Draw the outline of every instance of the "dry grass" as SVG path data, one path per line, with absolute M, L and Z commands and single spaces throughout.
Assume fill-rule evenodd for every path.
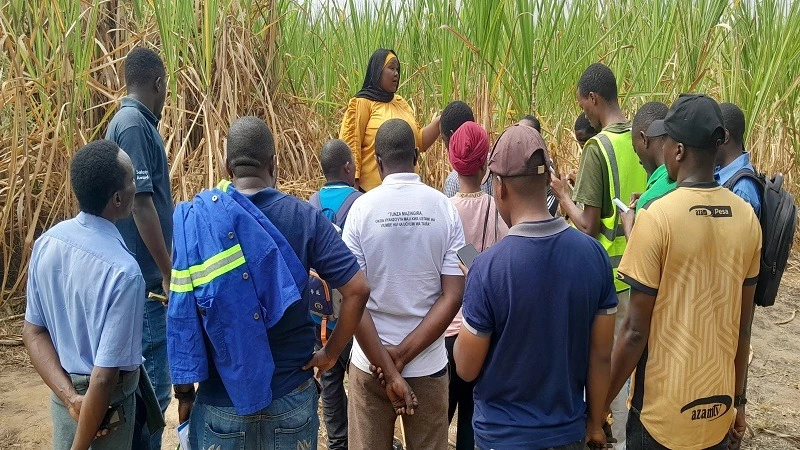
M 80 7 L 81 17 L 74 22 L 94 31 L 71 43 L 70 32 L 59 18 L 69 19 L 70 13 L 58 9 L 58 3 L 25 3 L 25 20 L 16 23 L 13 11 L 4 6 L 0 18 L 0 43 L 6 55 L 0 57 L 1 86 L 0 93 L 0 208 L 2 287 L 0 317 L 19 311 L 20 301 L 7 301 L 24 287 L 25 272 L 34 239 L 47 227 L 76 213 L 76 205 L 68 183 L 69 160 L 73 152 L 88 141 L 103 137 L 107 122 L 117 107 L 117 100 L 124 94 L 123 59 L 134 46 L 164 46 L 153 18 L 139 24 L 121 2 L 110 1 L 93 8 Z M 260 10 L 229 10 L 212 37 L 219 43 L 212 57 L 213 76 L 207 79 L 191 63 L 202 60 L 192 47 L 171 65 L 170 90 L 159 129 L 164 138 L 171 169 L 170 174 L 176 201 L 186 200 L 205 187 L 213 186 L 223 174 L 224 132 L 235 118 L 245 115 L 264 117 L 275 135 L 278 150 L 281 187 L 294 195 L 307 196 L 319 185 L 319 165 L 314 145 L 326 137 L 322 121 L 311 108 L 276 91 L 269 69 L 275 51 L 261 41 L 271 33 L 250 33 L 248 23 L 273 9 L 271 2 L 265 2 Z M 80 49 L 89 55 L 84 64 L 75 57 L 81 42 L 89 42 Z M 22 30 L 27 33 L 16 40 Z
M 320 1 L 325 6 L 315 13 L 308 2 L 289 0 L 143 0 L 54 1 L 0 0 L 0 187 L 0 317 L 22 311 L 20 299 L 33 241 L 43 230 L 77 212 L 67 177 L 70 157 L 84 143 L 102 137 L 124 91 L 122 61 L 133 46 L 152 46 L 165 56 L 169 74 L 169 93 L 159 130 L 164 137 L 175 201 L 186 200 L 221 177 L 227 125 L 242 114 L 263 117 L 275 134 L 279 157 L 280 188 L 305 198 L 322 182 L 317 152 L 322 142 L 336 134 L 343 106 L 361 80 L 362 69 L 371 50 L 379 46 L 396 47 L 405 64 L 401 94 L 410 99 L 421 122 L 426 122 L 454 97 L 471 103 L 479 120 L 493 135 L 528 111 L 539 116 L 558 165 L 577 165 L 578 152 L 570 133 L 575 114 L 574 83 L 585 65 L 598 59 L 610 64 L 618 75 L 624 107 L 629 113 L 649 98 L 670 102 L 679 91 L 702 90 L 746 106 L 751 122 L 748 135 L 755 162 L 769 172 L 785 171 L 794 192 L 800 87 L 800 43 L 787 37 L 800 33 L 800 5 L 776 0 L 731 3 L 726 0 L 606 2 L 604 17 L 597 17 L 595 2 L 552 0 L 518 0 L 511 2 L 477 2 L 474 8 L 459 9 L 449 3 L 426 0 L 396 2 Z M 440 186 L 449 170 L 444 148 L 437 143 L 422 160 L 422 177 L 432 186 Z M 382 18 L 394 11 L 397 22 L 389 25 Z

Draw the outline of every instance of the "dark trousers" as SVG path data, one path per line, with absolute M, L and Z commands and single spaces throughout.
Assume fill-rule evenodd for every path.
M 456 367 L 453 355 L 453 348 L 457 336 L 446 337 L 445 341 L 450 369 L 448 422 L 452 422 L 456 409 L 458 408 L 457 434 L 456 443 L 456 450 L 471 450 L 475 447 L 474 436 L 474 432 L 472 422 L 474 406 L 473 391 L 475 384 L 474 382 L 466 382 L 457 375 L 456 371 Z
M 348 367 L 352 345 L 352 341 L 345 346 L 335 365 L 329 370 L 323 373 L 320 380 L 322 388 L 321 395 L 323 407 L 323 416 L 328 438 L 327 449 L 332 450 L 347 450 L 348 443 L 347 397 L 344 386 L 344 378 Z M 320 326 L 317 324 L 317 349 L 322 347 L 320 336 Z
M 640 413 L 635 407 L 631 407 L 629 411 L 626 433 L 627 438 L 626 443 L 628 449 L 633 450 L 669 450 L 668 448 L 658 443 L 647 431 L 641 422 Z M 722 442 L 705 450 L 726 450 L 728 447 L 728 436 L 726 436 Z

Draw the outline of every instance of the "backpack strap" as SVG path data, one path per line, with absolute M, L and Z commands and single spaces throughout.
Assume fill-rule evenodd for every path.
M 620 196 L 620 184 L 619 171 L 617 165 L 617 161 L 613 145 L 608 136 L 601 132 L 596 135 L 595 137 L 602 146 L 607 154 L 610 166 L 613 183 L 614 192 L 616 196 Z
M 730 190 L 733 190 L 733 188 L 740 180 L 744 178 L 748 178 L 754 181 L 758 185 L 762 195 L 764 191 L 765 185 L 765 180 L 763 179 L 757 174 L 752 170 L 748 168 L 741 168 L 722 186 Z
M 480 251 L 482 251 L 486 250 L 486 237 L 488 225 L 489 216 L 491 207 L 491 198 L 487 204 L 486 213 L 484 222 L 482 240 L 482 247 Z
M 336 215 L 335 220 L 337 225 L 342 229 L 344 228 L 344 224 L 350 209 L 355 200 L 363 194 L 359 191 L 353 191 L 347 196 L 341 205 Z
M 319 196 L 319 192 L 314 192 L 316 193 L 312 194 L 308 201 L 311 205 L 317 209 L 322 209 L 322 208 Z

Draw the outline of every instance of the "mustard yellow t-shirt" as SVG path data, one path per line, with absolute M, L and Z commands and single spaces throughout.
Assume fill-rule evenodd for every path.
M 349 145 L 354 156 L 356 171 L 356 176 L 362 189 L 367 191 L 382 184 L 375 155 L 375 137 L 378 129 L 385 121 L 395 118 L 399 118 L 408 122 L 415 134 L 417 148 L 421 148 L 422 144 L 421 129 L 409 104 L 400 96 L 395 94 L 392 101 L 385 103 L 362 98 L 351 98 L 341 124 L 339 137 Z
M 761 241 L 761 228 L 751 206 L 730 191 L 713 183 L 679 184 L 677 189 L 652 203 L 650 207 L 639 212 L 633 232 L 619 267 L 618 277 L 637 290 L 656 296 L 647 346 L 634 374 L 630 398 L 631 406 L 641 411 L 641 421 L 649 433 L 662 445 L 675 450 L 704 449 L 722 442 L 734 419 L 735 371 L 734 361 L 737 352 L 742 301 L 742 285 L 755 285 L 759 272 Z

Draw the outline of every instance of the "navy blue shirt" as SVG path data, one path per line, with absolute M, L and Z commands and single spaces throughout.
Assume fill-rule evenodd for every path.
M 473 419 L 477 447 L 498 449 L 541 448 L 563 445 L 584 440 L 586 409 L 584 396 L 588 367 L 591 329 L 596 315 L 616 312 L 617 300 L 609 257 L 596 240 L 568 226 L 562 217 L 545 221 L 519 224 L 511 228 L 508 236 L 478 256 L 469 271 L 463 303 L 464 328 L 479 336 L 490 336 L 490 348 L 474 390 L 475 407 Z
M 171 192 L 167 159 L 162 138 L 157 129 L 159 120 L 145 105 L 130 97 L 124 97 L 120 103 L 120 108 L 110 122 L 105 138 L 114 142 L 129 155 L 133 164 L 137 194 L 146 193 L 152 195 L 153 202 L 160 221 L 163 236 L 168 252 L 171 250 L 173 231 L 172 215 L 174 207 Z M 161 272 L 142 239 L 132 216 L 115 223 L 128 249 L 134 253 L 149 291 L 159 288 L 162 282 Z
M 309 204 L 272 188 L 268 188 L 248 197 L 267 217 L 287 240 L 306 270 L 312 267 L 334 288 L 343 287 L 360 269 L 358 263 L 329 220 L 324 215 Z M 311 317 L 309 306 L 306 302 L 298 301 L 287 308 L 282 318 L 267 333 L 275 368 L 271 384 L 273 399 L 277 399 L 287 394 L 312 377 L 314 371 L 301 369 L 311 358 L 316 340 L 315 325 Z M 197 401 L 214 406 L 233 406 L 213 363 L 209 360 L 209 379 L 200 383 Z M 301 291 L 305 290 L 306 286 L 302 286 Z

